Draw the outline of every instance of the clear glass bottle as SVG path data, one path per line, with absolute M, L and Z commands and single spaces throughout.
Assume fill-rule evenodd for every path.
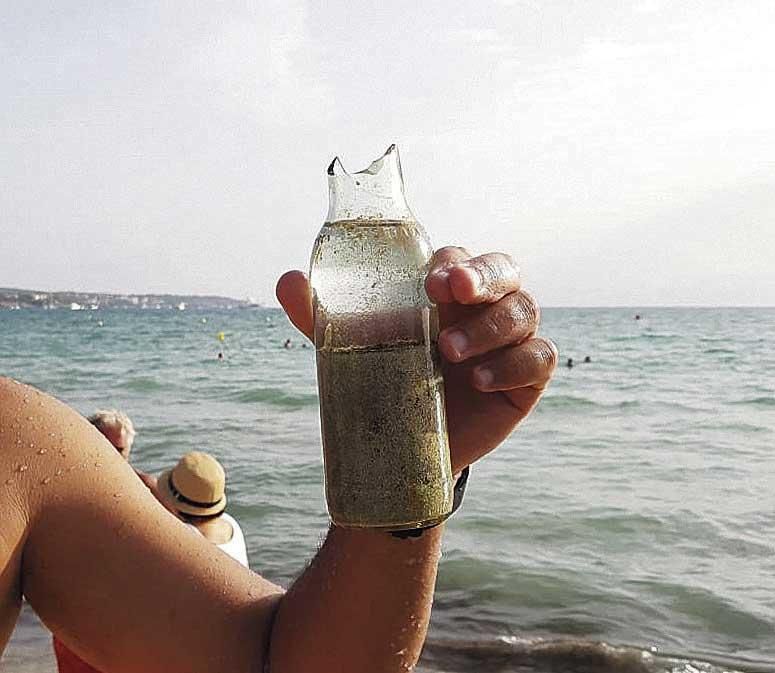
M 398 151 L 394 145 L 362 172 L 348 174 L 337 157 L 328 168 L 330 203 L 328 215 L 314 245 L 310 267 L 315 323 L 315 341 L 328 508 L 335 525 L 399 530 L 416 528 L 441 522 L 451 513 L 453 494 L 442 375 L 437 347 L 438 313 L 424 291 L 424 280 L 433 247 L 406 203 Z

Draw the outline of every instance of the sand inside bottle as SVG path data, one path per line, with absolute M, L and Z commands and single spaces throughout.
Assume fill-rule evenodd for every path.
M 339 525 L 354 527 L 413 528 L 438 522 L 448 517 L 452 504 L 452 485 L 446 476 L 450 474 L 443 387 L 435 343 L 400 342 L 362 347 L 323 348 L 317 351 L 318 379 L 321 385 L 321 413 L 328 507 L 333 521 Z

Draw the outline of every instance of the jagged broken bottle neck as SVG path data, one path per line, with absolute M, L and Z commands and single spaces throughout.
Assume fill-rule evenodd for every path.
M 414 221 L 414 217 L 406 202 L 399 156 L 396 146 L 392 144 L 384 154 L 364 170 L 351 174 L 346 171 L 337 156 L 328 167 L 329 197 L 329 209 L 326 221 L 331 223 L 345 221 L 369 220 Z

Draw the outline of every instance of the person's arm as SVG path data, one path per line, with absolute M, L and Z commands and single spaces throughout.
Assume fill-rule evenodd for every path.
M 27 469 L 22 473 L 31 517 L 24 551 L 23 586 L 25 595 L 46 624 L 68 648 L 96 668 L 113 673 L 136 671 L 174 673 L 261 671 L 281 590 L 233 561 L 160 507 L 132 470 L 93 428 L 65 405 L 28 387 L 6 385 L 0 406 L 10 417 L 25 395 L 35 400 L 37 419 L 21 428 L 24 446 L 34 445 Z M 272 640 L 272 672 L 398 671 L 418 658 L 427 624 L 439 551 L 440 529 L 427 532 L 418 540 L 401 540 L 382 533 L 333 529 L 318 554 L 282 601 Z
M 283 590 L 241 566 L 164 510 L 111 445 L 75 411 L 31 388 L 4 381 L 0 383 L 0 427 L 16 429 L 0 434 L 0 463 L 16 467 L 14 487 L 19 505 L 27 519 L 21 567 L 22 589 L 30 603 L 53 633 L 72 651 L 95 668 L 112 673 L 203 673 L 215 671 L 261 671 L 268 646 L 271 622 Z M 6 523 L 0 518 L 0 540 Z
M 383 532 L 332 527 L 323 546 L 307 570 L 293 585 L 281 602 L 271 643 L 271 673 L 319 671 L 329 673 L 351 672 L 388 673 L 410 671 L 418 659 L 426 636 L 441 545 L 442 526 L 424 532 L 420 538 L 399 539 Z
M 411 670 L 418 660 L 428 627 L 443 526 L 439 526 L 414 539 L 397 539 L 383 532 L 333 528 L 316 559 L 281 601 L 271 641 L 271 673 L 300 673 L 310 671 L 345 673 L 397 673 Z M 474 258 L 461 248 L 443 248 L 433 258 L 426 285 L 429 296 L 440 305 L 440 347 L 444 355 L 446 397 L 453 471 L 458 472 L 497 446 L 533 408 L 550 379 L 558 358 L 554 343 L 536 336 L 540 311 L 531 296 L 519 290 L 519 272 L 510 257 L 496 253 Z M 277 296 L 292 322 L 309 338 L 313 322 L 309 284 L 302 272 L 289 272 L 278 281 Z M 492 372 L 492 377 L 482 377 L 483 369 Z
M 30 518 L 24 552 L 22 573 L 24 594 L 46 624 L 69 649 L 97 669 L 118 673 L 137 671 L 175 673 L 261 671 L 281 590 L 227 557 L 160 507 L 132 470 L 98 433 L 73 410 L 32 388 L 5 384 L 0 395 L 0 424 L 20 415 L 15 412 L 25 396 L 35 400 L 36 422 L 22 425 L 19 435 L 29 456 L 25 472 L 19 472 Z M 399 671 L 418 659 L 427 626 L 439 552 L 440 528 L 425 533 L 421 538 L 404 540 L 382 533 L 332 528 L 321 550 L 282 600 L 273 635 L 271 672 Z
M 0 379 L 0 426 L 14 430 L 0 435 L 0 470 L 15 480 L 0 497 L 0 505 L 11 504 L 22 516 L 0 519 L 0 586 L 14 586 L 15 559 L 20 559 L 23 591 L 46 623 L 65 644 L 90 664 L 113 673 L 261 672 L 271 640 L 271 673 L 352 673 L 405 670 L 415 664 L 426 632 L 439 553 L 440 526 L 415 540 L 394 539 L 383 533 L 332 529 L 321 551 L 287 593 L 234 562 L 162 509 L 108 442 L 77 413 L 35 390 Z M 427 286 L 431 297 L 442 304 L 440 345 L 448 361 L 445 376 L 453 469 L 458 471 L 496 446 L 535 404 L 552 373 L 558 354 L 551 343 L 534 337 L 538 314 L 528 297 L 519 292 L 512 265 L 493 255 L 473 259 L 458 248 L 438 252 Z M 285 275 L 277 292 L 292 321 L 309 335 L 311 316 L 308 284 L 301 273 Z M 454 353 L 451 332 L 456 326 L 467 333 L 470 347 L 463 353 Z M 492 380 L 479 379 L 482 366 L 493 370 Z

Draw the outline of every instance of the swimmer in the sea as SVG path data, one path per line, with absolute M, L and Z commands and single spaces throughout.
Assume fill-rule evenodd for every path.
M 566 362 L 566 366 L 567 368 L 571 368 L 575 365 L 574 364 L 573 358 L 568 358 Z
M 284 349 L 288 349 L 292 348 L 292 342 L 290 338 L 289 338 L 287 339 L 286 339 L 283 345 Z
M 71 650 L 96 669 L 111 673 L 196 673 L 266 671 L 273 673 L 393 673 L 415 667 L 427 632 L 444 524 L 424 531 L 419 537 L 399 538 L 383 531 L 331 527 L 326 540 L 304 572 L 285 590 L 226 556 L 160 506 L 109 442 L 79 414 L 51 397 L 10 379 L 0 379 L 0 612 L 0 649 L 8 641 L 24 595 L 51 631 Z M 426 282 L 428 297 L 440 306 L 439 348 L 445 360 L 447 407 L 452 466 L 456 474 L 498 446 L 537 403 L 552 374 L 558 357 L 554 344 L 536 335 L 539 312 L 531 296 L 521 291 L 516 265 L 505 255 L 494 254 L 472 257 L 460 248 L 444 248 L 434 255 Z M 313 332 L 311 292 L 305 275 L 296 270 L 281 277 L 276 294 L 292 322 L 308 339 Z
M 591 357 L 589 356 L 585 356 L 584 361 L 582 362 L 587 363 L 591 363 Z

